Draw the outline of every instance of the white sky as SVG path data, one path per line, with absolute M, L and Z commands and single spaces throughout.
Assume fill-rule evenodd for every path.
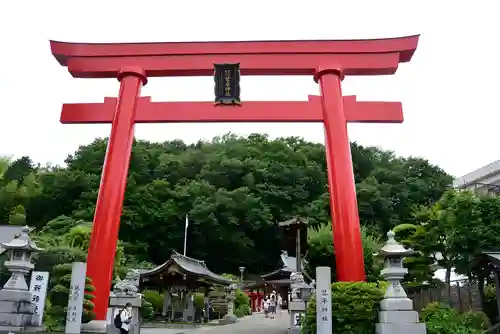
M 375 145 L 402 155 L 423 156 L 458 177 L 499 158 L 498 149 L 499 118 L 498 103 L 500 68 L 498 53 L 500 40 L 498 36 L 498 6 L 495 1 L 461 1 L 318 0 L 298 1 L 271 0 L 233 1 L 214 0 L 150 1 L 6 1 L 0 2 L 0 144 L 0 155 L 28 156 L 38 162 L 60 163 L 80 145 L 109 134 L 110 125 L 61 125 L 58 120 L 62 102 L 101 102 L 104 96 L 117 96 L 118 82 L 114 80 L 73 79 L 51 56 L 48 39 L 77 42 L 116 42 L 308 39 L 333 39 L 378 38 L 422 34 L 418 49 L 412 61 L 402 65 L 395 76 L 348 78 L 343 82 L 344 95 L 357 94 L 360 100 L 378 100 L 403 101 L 406 122 L 401 125 L 358 124 L 349 126 L 350 139 L 365 145 Z M 137 125 L 136 138 L 158 141 L 177 139 L 194 142 L 201 138 L 207 139 L 230 131 L 245 135 L 253 132 L 268 133 L 272 137 L 296 135 L 311 141 L 322 142 L 324 137 L 320 124 L 171 124 Z M 242 99 L 247 100 L 305 100 L 308 94 L 318 94 L 318 87 L 310 77 L 244 77 L 242 81 Z M 213 100 L 213 78 L 153 78 L 143 90 L 143 95 L 151 95 L 155 101 L 180 100 Z M 229 24 L 229 29 L 222 29 L 222 24 Z

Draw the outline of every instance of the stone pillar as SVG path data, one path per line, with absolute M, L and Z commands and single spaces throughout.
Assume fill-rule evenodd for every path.
M 379 256 L 385 257 L 384 264 L 384 268 L 380 273 L 390 284 L 380 304 L 379 321 L 376 325 L 376 334 L 426 334 L 426 327 L 425 323 L 419 323 L 419 314 L 413 308 L 413 301 L 407 297 L 406 293 L 400 282 L 408 271 L 403 265 L 403 258 L 414 253 L 406 249 L 394 239 L 395 233 L 390 230 L 387 234 L 388 240 L 384 247 L 380 251 Z
M 192 292 L 188 292 L 184 294 L 183 301 L 184 308 L 183 309 L 183 320 L 187 322 L 194 322 L 195 310 L 193 298 L 194 298 Z
M 237 288 L 237 284 L 231 284 L 230 286 L 226 288 L 226 296 L 228 312 L 227 313 L 223 318 L 219 320 L 219 324 L 228 324 L 237 322 L 237 318 L 234 314 L 234 307 L 235 293 Z
M 164 298 L 162 310 L 162 316 L 165 317 L 166 317 L 168 313 L 168 309 L 171 303 L 171 299 L 170 292 L 168 291 L 164 291 Z
M 208 296 L 210 291 L 209 288 L 206 288 L 204 294 L 204 314 L 203 316 L 204 322 L 209 322 L 210 316 L 210 301 L 209 296 Z

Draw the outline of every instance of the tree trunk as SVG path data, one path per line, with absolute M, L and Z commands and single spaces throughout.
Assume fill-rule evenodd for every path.
M 468 299 L 469 305 L 473 306 L 473 299 L 471 291 L 473 282 L 473 278 L 474 278 L 472 273 L 469 269 L 468 276 L 468 284 L 469 288 L 468 292 Z M 485 297 L 480 295 L 481 310 L 482 308 L 483 310 L 483 297 Z M 483 287 L 483 295 L 484 293 L 484 285 Z M 480 278 L 481 277 L 477 278 L 480 279 Z
M 483 312 L 485 312 L 486 308 L 485 307 L 485 292 L 484 288 L 485 284 L 485 278 L 481 275 L 479 275 L 478 280 L 478 287 L 481 304 Z
M 448 266 L 446 269 L 445 277 L 445 281 L 448 285 L 450 283 L 451 279 L 451 270 L 452 270 L 451 266 Z
M 452 269 L 450 265 L 448 265 L 446 269 L 445 280 L 447 288 L 447 294 L 450 305 L 451 307 L 453 302 L 452 303 L 451 286 L 451 271 Z

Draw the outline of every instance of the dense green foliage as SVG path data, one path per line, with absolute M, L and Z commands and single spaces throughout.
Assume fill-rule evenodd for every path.
M 306 255 L 308 262 L 307 269 L 312 278 L 315 274 L 315 268 L 319 266 L 327 266 L 335 260 L 335 254 L 333 246 L 332 228 L 331 224 L 313 227 L 308 230 L 308 250 Z M 381 246 L 382 246 L 378 236 L 373 235 L 366 227 L 362 227 L 361 232 L 366 275 L 369 282 L 375 282 L 379 280 L 379 274 L 382 267 L 382 260 L 375 258 L 374 254 L 378 252 Z M 332 281 L 336 280 L 336 271 L 335 266 L 331 266 L 332 274 Z
M 498 310 L 495 286 L 494 284 L 490 284 L 485 287 L 485 299 L 483 305 L 484 311 L 492 323 L 498 323 Z
M 143 299 L 148 301 L 151 305 L 155 314 L 159 314 L 161 313 L 163 309 L 164 295 L 161 293 L 155 290 L 147 290 L 142 292 L 143 294 Z
M 329 218 L 329 206 L 326 177 L 325 154 L 323 145 L 305 142 L 299 138 L 285 138 L 270 140 L 264 135 L 255 134 L 245 138 L 228 135 L 188 146 L 181 141 L 158 143 L 136 141 L 133 147 L 120 232 L 124 253 L 133 256 L 135 262 L 162 263 L 172 249 L 182 249 L 185 213 L 189 214 L 190 226 L 188 233 L 188 255 L 206 260 L 209 267 L 217 272 L 235 272 L 243 263 L 249 272 L 258 273 L 275 270 L 282 245 L 276 223 L 295 215 L 308 216 L 314 225 L 328 224 Z M 26 223 L 51 233 L 48 223 L 62 216 L 70 217 L 76 222 L 92 222 L 93 214 L 107 141 L 100 139 L 81 147 L 66 160 L 67 166 L 42 168 L 23 158 L 10 163 L 0 189 L 15 188 L 25 196 L 0 196 L 0 207 L 3 211 L 4 223 L 17 223 L 11 214 L 18 205 L 23 207 Z M 400 222 L 411 219 L 414 206 L 430 204 L 437 200 L 452 180 L 450 176 L 423 159 L 397 157 L 389 152 L 352 144 L 351 148 L 358 194 L 361 222 L 372 231 L 385 231 Z M 225 261 L 219 260 L 223 253 Z
M 333 333 L 338 334 L 350 334 L 354 333 L 365 334 L 370 334 L 374 333 L 377 316 L 377 310 L 379 303 L 385 292 L 386 284 L 370 283 L 332 283 L 332 303 L 331 308 Z M 316 333 L 316 301 L 313 296 L 308 304 L 307 316 L 304 323 L 302 333 L 307 334 L 311 334 Z
M 251 314 L 251 310 L 250 299 L 247 294 L 243 291 L 237 288 L 236 292 L 234 304 L 234 314 L 238 317 L 240 317 Z
M 436 302 L 427 305 L 421 312 L 421 320 L 426 323 L 428 334 L 482 334 L 488 327 L 488 319 L 484 313 L 480 312 L 468 312 L 461 314 L 455 310 L 445 305 Z
M 142 304 L 140 310 L 140 315 L 143 321 L 144 320 L 150 320 L 154 318 L 155 312 L 153 305 L 146 299 L 142 299 Z

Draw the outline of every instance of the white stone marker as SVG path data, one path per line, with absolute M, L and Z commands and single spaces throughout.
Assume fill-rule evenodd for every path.
M 317 334 L 332 334 L 332 313 L 331 306 L 332 302 L 331 293 L 331 267 L 316 267 L 316 310 Z
M 32 324 L 36 326 L 42 326 L 45 302 L 47 293 L 47 289 L 49 280 L 49 272 L 45 272 L 33 271 L 31 276 L 30 285 L 30 291 L 32 295 L 32 302 L 34 305 L 34 310 Z
M 86 263 L 78 262 L 74 262 L 72 266 L 72 270 L 71 283 L 69 293 L 69 298 L 65 332 L 67 334 L 80 334 L 81 330 L 82 316 L 84 296 L 85 291 L 86 269 Z

